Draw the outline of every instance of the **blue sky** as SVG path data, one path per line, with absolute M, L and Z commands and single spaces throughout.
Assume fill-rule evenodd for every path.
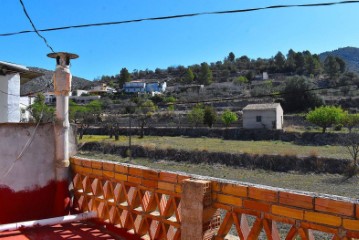
M 359 4 L 347 4 L 325 7 L 276 9 L 253 12 L 222 15 L 212 15 L 160 21 L 152 21 L 100 27 L 67 30 L 42 33 L 55 51 L 65 51 L 78 54 L 80 58 L 72 61 L 72 74 L 91 80 L 100 76 L 117 74 L 124 66 L 130 71 L 137 69 L 142 70 L 181 65 L 187 66 L 192 64 L 222 60 L 232 51 L 238 57 L 245 55 L 251 58 L 269 58 L 281 50 L 285 55 L 290 48 L 296 51 L 310 50 L 313 54 L 348 46 L 359 47 L 359 33 L 358 29 L 359 15 Z M 23 0 L 30 16 L 38 29 L 80 24 L 127 20 L 199 12 L 241 9 L 283 4 L 300 4 L 333 1 L 271 0 L 167 0 L 61 0 Z M 0 38 L 0 60 L 54 70 L 54 61 L 45 56 L 50 51 L 41 39 L 33 33 Z M 0 25 L 0 33 L 14 32 L 24 30 L 32 30 L 18 0 L 1 0 L 2 11 Z

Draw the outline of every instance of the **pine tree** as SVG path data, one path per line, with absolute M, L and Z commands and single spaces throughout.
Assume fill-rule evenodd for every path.
M 127 69 L 128 68 L 122 68 L 120 72 L 119 80 L 119 84 L 121 88 L 125 82 L 127 82 L 131 81 L 131 76 Z

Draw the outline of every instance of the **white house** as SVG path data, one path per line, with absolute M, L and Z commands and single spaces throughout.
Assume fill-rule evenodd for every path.
M 90 90 L 89 89 L 88 93 L 93 94 L 105 94 L 107 93 L 112 94 L 117 92 L 114 88 L 108 87 L 106 83 L 102 83 L 102 84 L 95 86 Z
M 44 95 L 45 99 L 45 103 L 51 105 L 55 105 L 56 103 L 56 97 L 54 92 L 45 92 Z
M 149 93 L 161 93 L 165 92 L 167 86 L 166 82 L 161 82 L 163 83 L 157 82 L 150 82 L 146 84 L 146 92 Z
M 142 81 L 133 81 L 129 82 L 125 82 L 123 86 L 124 92 L 129 93 L 141 93 L 145 92 L 146 88 L 146 83 Z
M 167 84 L 165 83 L 167 82 L 149 82 L 147 83 L 143 81 L 137 80 L 138 81 L 133 81 L 124 83 L 123 88 L 125 93 L 149 93 L 153 95 L 158 94 L 160 94 L 166 91 Z
M 258 128 L 277 129 L 282 129 L 283 125 L 283 109 L 279 103 L 270 103 L 268 104 L 250 104 L 243 108 L 243 128 L 252 129 Z
M 0 122 L 20 122 L 20 85 L 34 78 L 41 76 L 42 74 L 30 70 L 26 67 L 21 65 L 0 61 Z
M 87 90 L 83 90 L 77 89 L 78 90 L 74 90 L 72 95 L 70 96 L 74 96 L 78 97 L 84 94 L 84 95 L 88 94 L 88 91 Z
M 92 101 L 96 100 L 100 100 L 101 98 L 101 96 L 97 95 L 91 95 L 89 96 L 70 96 L 70 99 L 74 101 L 75 103 L 80 104 L 86 104 Z

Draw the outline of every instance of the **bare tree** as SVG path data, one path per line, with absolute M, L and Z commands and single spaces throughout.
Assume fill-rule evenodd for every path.
M 144 136 L 144 127 L 148 125 L 153 116 L 154 112 L 157 110 L 157 106 L 150 100 L 142 100 L 142 99 L 137 103 L 137 107 L 135 111 L 136 117 L 136 119 L 139 125 L 140 129 L 140 138 L 143 138 Z
M 358 174 L 358 170 L 359 166 L 358 162 L 359 154 L 359 134 L 355 133 L 350 133 L 343 137 L 342 140 L 347 151 L 350 155 L 352 159 L 352 163 L 347 172 L 347 174 L 348 178 L 352 177 Z
M 109 116 L 108 116 L 104 122 L 104 124 L 107 129 L 109 133 L 109 137 L 112 138 L 112 136 L 114 136 L 116 141 L 120 140 L 119 139 L 120 126 L 119 122 L 120 120 L 120 116 L 117 114 L 113 114 Z

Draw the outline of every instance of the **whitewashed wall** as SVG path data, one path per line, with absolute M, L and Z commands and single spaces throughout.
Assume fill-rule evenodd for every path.
M 276 111 L 275 109 L 263 110 L 256 110 L 244 111 L 243 116 L 243 128 L 252 129 L 258 128 L 262 128 L 273 129 L 273 121 L 276 121 L 276 129 L 282 129 L 283 117 L 283 112 L 280 108 Z M 261 122 L 257 122 L 256 120 L 257 116 L 261 116 L 262 120 Z
M 20 110 L 19 106 L 20 98 L 20 75 L 17 73 L 13 74 L 8 74 L 4 76 L 0 76 L 0 122 L 20 122 Z

